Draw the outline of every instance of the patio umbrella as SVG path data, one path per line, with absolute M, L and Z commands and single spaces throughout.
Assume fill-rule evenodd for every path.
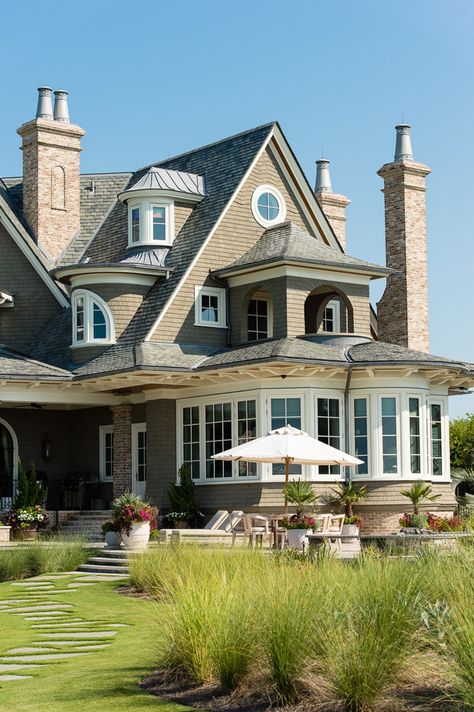
M 289 425 L 270 431 L 266 436 L 264 436 L 250 441 L 212 456 L 212 459 L 264 463 L 285 463 L 285 486 L 288 482 L 290 464 L 355 466 L 364 462 L 344 452 L 313 438 L 306 433 Z M 287 500 L 285 496 L 285 513 L 287 513 Z

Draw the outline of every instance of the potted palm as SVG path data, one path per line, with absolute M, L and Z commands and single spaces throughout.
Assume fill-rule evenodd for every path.
M 342 533 L 344 536 L 359 537 L 359 527 L 361 519 L 359 515 L 354 514 L 353 505 L 365 499 L 367 495 L 367 487 L 364 485 L 357 485 L 350 481 L 339 484 L 337 489 L 332 489 L 335 495 L 334 501 L 344 508 L 345 518 Z
M 420 508 L 423 502 L 427 501 L 432 502 L 437 500 L 442 495 L 433 493 L 432 485 L 422 481 L 415 481 L 409 489 L 403 490 L 399 493 L 410 500 L 413 506 L 413 515 L 408 515 L 410 526 L 419 529 L 426 529 L 428 526 L 428 519 L 426 515 L 420 512 Z
M 304 550 L 308 543 L 307 534 L 311 532 L 315 526 L 315 519 L 304 514 L 306 508 L 316 503 L 318 498 L 310 482 L 298 479 L 287 483 L 284 488 L 283 492 L 288 502 L 296 506 L 296 513 L 290 517 L 285 517 L 281 522 L 281 526 L 288 530 L 288 544 L 289 548 L 301 551 Z
M 128 492 L 115 499 L 113 503 L 114 521 L 119 525 L 123 543 L 125 549 L 133 550 L 137 550 L 146 548 L 150 537 L 150 524 L 156 517 L 157 513 L 157 509 L 153 507 L 147 502 L 135 494 Z

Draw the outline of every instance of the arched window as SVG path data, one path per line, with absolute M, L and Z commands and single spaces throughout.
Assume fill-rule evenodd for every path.
M 9 424 L 4 420 L 0 418 L 0 510 L 11 508 L 15 494 L 17 474 L 18 452 L 18 442 L 15 433 Z
M 255 341 L 269 338 L 273 335 L 272 320 L 272 304 L 270 295 L 264 290 L 260 289 L 251 295 L 248 302 L 247 313 L 247 341 Z
M 102 343 L 114 343 L 114 327 L 112 315 L 106 303 L 97 295 L 85 290 L 74 291 L 73 298 L 73 345 L 78 346 L 87 344 Z

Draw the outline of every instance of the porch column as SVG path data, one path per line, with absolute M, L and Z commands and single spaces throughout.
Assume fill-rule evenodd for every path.
M 113 418 L 114 446 L 113 469 L 113 490 L 114 498 L 132 489 L 132 452 L 131 429 L 131 423 L 132 405 L 118 405 L 111 407 Z

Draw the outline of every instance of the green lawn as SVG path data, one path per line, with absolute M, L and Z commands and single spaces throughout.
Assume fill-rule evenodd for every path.
M 163 702 L 141 691 L 139 684 L 141 677 L 156 666 L 157 604 L 141 599 L 121 595 L 116 592 L 117 582 L 97 582 L 94 586 L 84 587 L 76 592 L 52 595 L 47 599 L 62 602 L 68 602 L 74 604 L 74 617 L 94 621 L 129 624 L 129 627 L 120 628 L 111 645 L 104 649 L 81 657 L 54 663 L 43 663 L 40 669 L 19 671 L 14 674 L 33 675 L 32 679 L 4 682 L 0 682 L 0 712 L 20 709 L 24 712 L 76 712 L 81 707 L 89 712 L 109 710 L 158 710 L 162 712 L 181 712 L 190 708 Z M 34 645 L 38 630 L 31 628 L 35 624 L 25 620 L 24 616 L 0 612 L 0 655 L 4 656 L 8 649 Z M 8 583 L 0 584 L 0 604 L 8 598 L 23 598 L 23 589 Z M 63 588 L 74 578 L 55 580 L 55 587 Z

